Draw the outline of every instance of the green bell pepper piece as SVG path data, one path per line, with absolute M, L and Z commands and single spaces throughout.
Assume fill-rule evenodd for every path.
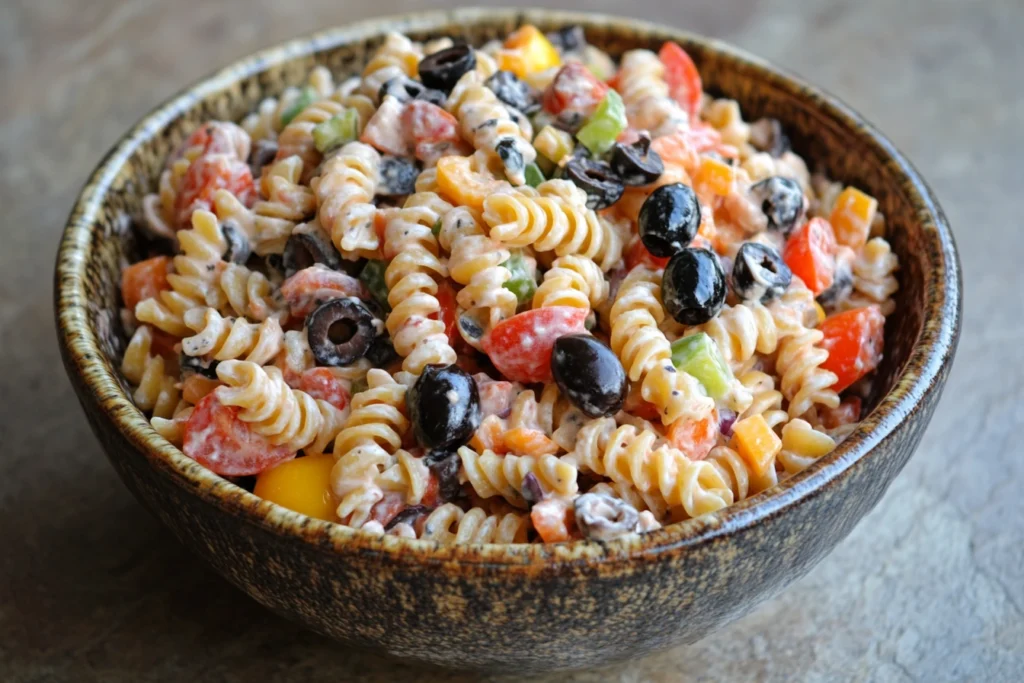
M 588 121 L 578 132 L 576 136 L 578 141 L 585 146 L 596 156 L 602 155 L 612 147 L 618 137 L 627 126 L 627 122 L 624 104 L 619 94 L 614 90 L 609 90 Z
M 701 332 L 678 339 L 671 344 L 672 362 L 676 368 L 691 375 L 700 381 L 709 396 L 716 399 L 725 395 L 733 378 L 731 371 L 716 343 L 705 333 Z

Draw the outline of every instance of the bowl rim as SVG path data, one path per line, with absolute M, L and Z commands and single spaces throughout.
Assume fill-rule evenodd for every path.
M 291 40 L 246 56 L 194 83 L 154 108 L 129 130 L 101 160 L 77 198 L 60 241 L 55 270 L 54 303 L 59 342 L 67 371 L 77 375 L 99 409 L 159 474 L 242 522 L 303 543 L 324 554 L 368 553 L 406 564 L 437 564 L 469 571 L 548 572 L 583 567 L 612 570 L 626 562 L 652 561 L 702 545 L 717 543 L 814 497 L 846 475 L 876 447 L 891 438 L 898 425 L 918 409 L 930 394 L 941 390 L 943 372 L 955 353 L 962 320 L 962 277 L 955 242 L 947 220 L 934 195 L 917 171 L 886 137 L 840 100 L 785 70 L 720 41 L 649 22 L 604 14 L 534 9 L 463 8 L 455 10 L 432 10 L 363 20 Z M 671 525 L 648 534 L 605 542 L 583 540 L 557 544 L 471 544 L 445 547 L 435 542 L 371 534 L 294 512 L 258 497 L 200 466 L 156 433 L 125 392 L 112 365 L 107 362 L 88 317 L 89 307 L 85 286 L 86 267 L 91 255 L 90 234 L 100 209 L 119 172 L 137 148 L 202 99 L 231 87 L 238 81 L 291 61 L 393 31 L 432 31 L 453 24 L 469 25 L 484 22 L 581 24 L 585 27 L 640 34 L 698 45 L 738 65 L 755 70 L 767 85 L 809 101 L 816 111 L 854 133 L 879 163 L 890 163 L 904 197 L 915 209 L 936 267 L 924 274 L 926 299 L 921 332 L 893 386 L 859 427 L 832 453 L 765 492 L 705 516 Z

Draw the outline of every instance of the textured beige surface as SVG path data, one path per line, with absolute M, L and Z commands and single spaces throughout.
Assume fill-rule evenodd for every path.
M 581 681 L 761 680 L 1004 681 L 1024 679 L 1024 455 L 1019 432 L 1024 426 L 1023 229 L 1018 206 L 1024 175 L 1024 96 L 1021 92 L 1023 6 L 1019 0 L 804 1 L 677 0 L 575 3 L 542 4 L 632 14 L 723 38 L 796 72 L 844 98 L 892 137 L 932 183 L 958 234 L 966 281 L 965 331 L 946 395 L 918 453 L 875 511 L 819 567 L 780 597 L 706 641 L 612 669 L 546 679 Z M 417 670 L 332 644 L 265 612 L 191 558 L 130 496 L 104 461 L 60 368 L 51 322 L 50 276 L 59 229 L 85 176 L 124 129 L 162 99 L 232 58 L 285 38 L 357 18 L 416 9 L 428 3 L 395 1 L 229 2 L 130 0 L 1 0 L 0 5 L 0 194 L 5 238 L 0 258 L 0 680 L 463 681 L 469 677 Z

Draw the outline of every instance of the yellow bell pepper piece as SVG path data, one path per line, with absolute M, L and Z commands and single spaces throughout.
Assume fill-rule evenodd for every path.
M 330 474 L 334 464 L 334 457 L 328 454 L 303 457 L 282 463 L 261 473 L 258 477 L 254 490 L 255 495 L 278 504 L 289 509 L 312 517 L 330 521 L 335 520 L 335 512 L 338 504 L 332 492 L 330 484 Z
M 872 224 L 877 213 L 878 203 L 876 199 L 853 187 L 846 187 L 838 196 L 829 220 L 832 226 L 837 242 L 856 250 L 865 244 L 869 236 Z
M 500 69 L 511 71 L 521 78 L 526 78 L 532 74 L 543 71 L 561 64 L 560 56 L 557 50 L 547 39 L 541 31 L 532 25 L 526 25 L 509 35 L 504 44 L 504 49 L 499 52 L 497 61 Z
M 773 466 L 775 456 L 780 452 L 782 445 L 780 438 L 775 434 L 761 415 L 757 414 L 734 423 L 732 442 L 733 446 L 755 475 L 760 476 L 766 472 L 768 467 Z
M 814 307 L 817 319 L 817 325 L 823 322 L 827 316 L 822 306 L 816 301 L 814 303 Z
M 546 125 L 536 134 L 533 144 L 538 153 L 557 166 L 565 158 L 572 154 L 575 146 L 572 135 L 568 132 L 557 129 L 550 125 Z
M 736 173 L 733 167 L 713 157 L 703 155 L 698 169 L 693 178 L 694 188 L 698 195 L 705 196 L 724 196 L 729 194 L 735 182 Z

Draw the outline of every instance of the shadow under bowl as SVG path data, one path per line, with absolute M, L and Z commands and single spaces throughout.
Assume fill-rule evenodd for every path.
M 557 12 L 466 9 L 380 19 L 331 30 L 258 53 L 212 75 L 153 111 L 119 141 L 83 188 L 63 233 L 56 264 L 55 309 L 63 362 L 91 426 L 127 487 L 185 544 L 238 587 L 269 608 L 339 641 L 445 667 L 521 673 L 594 666 L 701 639 L 780 591 L 822 559 L 878 501 L 914 451 L 938 401 L 953 358 L 961 322 L 961 275 L 952 233 L 930 189 L 893 144 L 838 100 L 734 48 L 665 27 L 622 18 Z M 201 467 L 156 434 L 132 402 L 117 369 L 126 341 L 120 321 L 119 271 L 123 263 L 139 255 L 132 227 L 142 214 L 142 197 L 153 189 L 166 156 L 203 120 L 240 118 L 265 98 L 301 81 L 312 66 L 323 63 L 337 75 L 355 74 L 388 30 L 400 31 L 417 40 L 447 35 L 477 43 L 503 36 L 525 21 L 547 30 L 571 24 L 583 25 L 589 41 L 617 56 L 631 47 L 657 49 L 664 40 L 678 40 L 696 61 L 708 91 L 738 99 L 747 120 L 769 115 L 781 119 L 796 149 L 817 168 L 876 196 L 887 219 L 889 239 L 901 262 L 896 313 L 887 322 L 885 354 L 868 418 L 836 451 L 766 492 L 710 515 L 626 540 L 545 545 L 440 547 L 430 542 L 373 536 L 297 514 L 262 500 Z

